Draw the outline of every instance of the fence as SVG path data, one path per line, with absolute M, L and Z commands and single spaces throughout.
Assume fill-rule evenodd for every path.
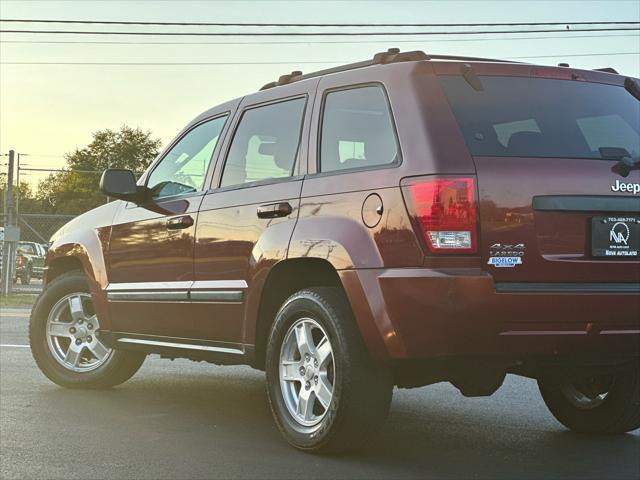
M 47 244 L 54 233 L 69 221 L 75 217 L 75 215 L 47 214 L 21 214 L 17 215 L 17 226 L 20 227 L 20 241 L 40 243 Z M 6 214 L 0 214 L 0 226 L 3 227 L 0 233 L 0 271 L 3 271 L 3 251 L 5 247 L 4 232 L 4 228 L 6 220 Z M 15 265 L 11 265 L 13 272 L 9 275 L 12 280 L 15 276 Z M 15 253 L 9 258 L 12 258 L 9 264 L 13 264 L 15 260 Z M 10 290 L 14 289 L 10 286 Z
M 21 235 L 20 240 L 41 243 L 48 243 L 52 235 L 60 228 L 76 216 L 74 215 L 50 214 L 21 214 L 17 215 L 17 223 L 21 230 Z M 1 227 L 5 225 L 5 216 L 3 213 L 0 223 Z

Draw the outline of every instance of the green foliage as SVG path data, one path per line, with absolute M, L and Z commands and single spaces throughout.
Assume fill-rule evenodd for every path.
M 141 174 L 157 155 L 161 144 L 160 140 L 151 138 L 151 132 L 125 126 L 118 131 L 106 130 L 93 133 L 93 141 L 86 147 L 66 155 L 67 171 L 54 173 L 39 183 L 36 197 L 40 203 L 40 211 L 50 213 L 79 214 L 105 203 L 106 198 L 99 190 L 100 173 L 107 168 L 126 168 Z
M 36 200 L 35 196 L 30 185 L 26 182 L 21 181 L 17 192 L 14 188 L 14 203 L 19 203 L 19 211 L 25 213 L 33 212 L 38 210 L 40 202 Z M 4 214 L 4 207 L 6 191 L 6 179 L 3 178 L 4 181 L 0 184 L 0 212 Z
M 37 297 L 37 294 L 11 294 L 7 296 L 0 294 L 0 306 L 7 307 L 21 307 L 33 305 Z

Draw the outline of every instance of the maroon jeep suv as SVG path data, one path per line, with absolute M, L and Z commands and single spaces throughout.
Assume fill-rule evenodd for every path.
M 534 378 L 551 413 L 570 430 L 592 433 L 622 433 L 640 427 L 640 83 L 609 68 L 591 71 L 473 58 L 429 55 L 392 49 L 363 62 L 308 74 L 293 71 L 254 93 L 207 110 L 180 132 L 136 183 L 132 171 L 111 169 L 104 172 L 100 189 L 116 200 L 76 218 L 55 234 L 47 258 L 46 287 L 33 309 L 30 326 L 31 347 L 38 366 L 54 383 L 71 388 L 107 388 L 131 378 L 148 354 L 225 364 L 244 364 L 266 371 L 268 397 L 275 421 L 287 441 L 297 448 L 312 451 L 339 450 L 367 437 L 387 416 L 394 386 L 409 388 L 450 381 L 466 396 L 491 396 L 509 373 Z

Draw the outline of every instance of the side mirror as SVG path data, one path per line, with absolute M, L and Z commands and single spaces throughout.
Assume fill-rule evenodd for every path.
M 142 200 L 141 190 L 136 184 L 135 176 L 131 170 L 123 169 L 108 169 L 104 171 L 100 180 L 100 190 L 107 196 L 129 201 L 139 204 Z

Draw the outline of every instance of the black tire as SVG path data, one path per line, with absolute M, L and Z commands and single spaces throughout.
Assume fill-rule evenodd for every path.
M 317 287 L 300 291 L 291 296 L 283 305 L 277 314 L 268 340 L 266 363 L 267 389 L 270 406 L 278 428 L 289 443 L 300 450 L 318 452 L 335 452 L 353 448 L 365 441 L 384 423 L 389 411 L 393 389 L 393 379 L 389 368 L 373 362 L 367 351 L 356 324 L 349 304 L 341 288 Z M 282 346 L 288 331 L 300 318 L 309 318 L 318 323 L 326 333 L 331 343 L 335 373 L 333 375 L 333 396 L 323 418 L 317 425 L 306 427 L 296 420 L 287 408 L 280 384 L 280 356 Z
M 29 327 L 29 337 L 32 354 L 38 366 L 45 376 L 58 385 L 68 388 L 103 389 L 113 387 L 126 381 L 136 373 L 143 363 L 146 356 L 144 353 L 114 350 L 104 363 L 95 369 L 87 372 L 76 372 L 66 368 L 55 359 L 47 342 L 46 326 L 49 314 L 56 303 L 66 295 L 78 292 L 89 292 L 84 272 L 74 271 L 59 276 L 50 283 L 38 298 L 32 310 Z
M 571 430 L 582 433 L 597 434 L 618 434 L 627 432 L 640 428 L 640 363 L 632 362 L 606 378 L 610 385 L 605 397 L 597 403 L 585 406 L 576 406 L 576 400 L 571 400 L 571 393 L 575 387 L 571 382 L 562 382 L 551 380 L 539 379 L 538 383 L 541 394 L 549 410 L 558 421 Z
M 29 285 L 31 280 L 31 276 L 32 276 L 30 268 L 26 268 L 24 272 L 20 277 L 21 284 L 24 285 Z

